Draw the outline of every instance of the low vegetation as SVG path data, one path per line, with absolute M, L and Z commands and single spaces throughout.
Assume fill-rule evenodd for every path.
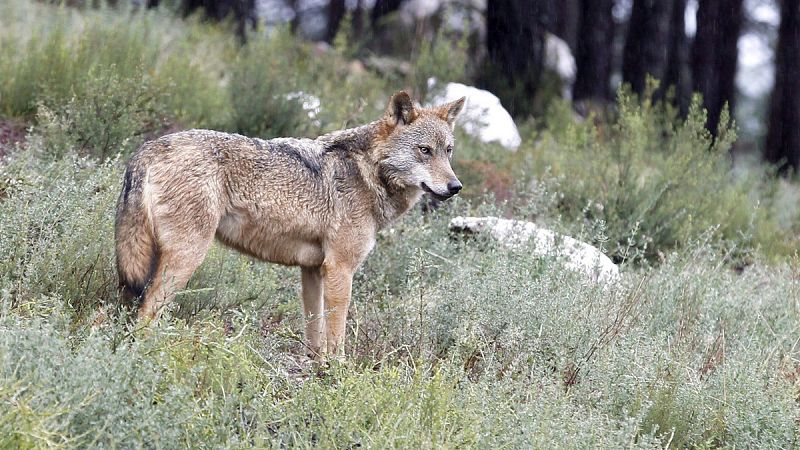
M 313 135 L 374 119 L 399 85 L 416 85 L 424 74 L 459 78 L 439 40 L 420 53 L 409 78 L 389 79 L 351 66 L 345 37 L 324 54 L 279 29 L 241 49 L 223 29 L 158 13 L 58 8 L 38 3 L 7 2 L 0 7 L 0 116 L 31 125 L 27 138 L 0 165 L 0 448 L 79 447 L 216 448 L 220 447 L 585 448 L 673 447 L 788 448 L 800 443 L 800 352 L 796 344 L 800 320 L 800 259 L 796 253 L 800 223 L 796 205 L 787 208 L 777 194 L 786 188 L 761 167 L 734 173 L 727 151 L 735 139 L 735 124 L 725 128 L 716 142 L 702 129 L 703 111 L 695 105 L 685 120 L 664 106 L 620 92 L 617 110 L 605 116 L 575 117 L 567 105 L 554 103 L 543 120 L 523 124 L 524 144 L 516 154 L 460 134 L 455 166 L 465 185 L 464 195 L 427 215 L 416 211 L 379 236 L 376 249 L 356 276 L 346 359 L 320 371 L 304 356 L 297 270 L 256 262 L 216 246 L 171 311 L 153 327 L 138 327 L 119 306 L 113 250 L 113 213 L 124 161 L 142 140 L 179 128 L 207 127 L 262 136 Z M 501 215 L 532 220 L 602 246 L 622 267 L 622 282 L 606 287 L 589 284 L 554 260 L 537 258 L 523 248 L 507 249 L 480 235 L 464 241 L 448 234 L 447 221 L 456 214 Z M 319 97 L 321 110 L 310 120 L 298 91 Z

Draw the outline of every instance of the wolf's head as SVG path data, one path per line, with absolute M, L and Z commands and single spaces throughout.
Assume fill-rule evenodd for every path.
M 450 163 L 454 149 L 453 129 L 456 118 L 464 106 L 465 98 L 438 107 L 426 108 L 415 106 L 410 97 L 404 90 L 392 96 L 380 125 L 378 153 L 378 162 L 387 181 L 402 189 L 417 188 L 429 193 L 436 198 L 442 200 L 452 197 L 461 190 L 462 185 L 454 173 Z

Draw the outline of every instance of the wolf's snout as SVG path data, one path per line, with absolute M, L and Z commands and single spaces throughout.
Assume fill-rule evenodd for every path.
M 448 192 L 451 196 L 456 194 L 461 190 L 463 186 L 461 182 L 457 179 L 456 179 L 449 181 L 447 185 Z

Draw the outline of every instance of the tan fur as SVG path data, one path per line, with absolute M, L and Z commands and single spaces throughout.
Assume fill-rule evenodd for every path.
M 366 125 L 325 135 L 315 139 L 274 139 L 269 141 L 204 130 L 192 130 L 169 135 L 144 144 L 129 161 L 118 205 L 115 229 L 117 264 L 123 294 L 131 301 L 139 300 L 139 318 L 153 318 L 180 291 L 203 260 L 214 238 L 241 252 L 265 261 L 301 267 L 307 345 L 315 355 L 342 353 L 353 275 L 374 246 L 376 233 L 413 206 L 425 191 L 442 198 L 456 194 L 461 187 L 450 166 L 453 122 L 465 99 L 433 109 L 416 108 L 405 91 L 393 95 L 384 118 Z

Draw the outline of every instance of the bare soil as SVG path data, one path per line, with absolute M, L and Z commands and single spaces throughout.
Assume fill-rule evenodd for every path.
M 29 124 L 26 122 L 18 119 L 2 118 L 0 116 L 0 160 L 2 160 L 5 156 L 18 147 L 18 144 L 23 144 L 25 141 Z

